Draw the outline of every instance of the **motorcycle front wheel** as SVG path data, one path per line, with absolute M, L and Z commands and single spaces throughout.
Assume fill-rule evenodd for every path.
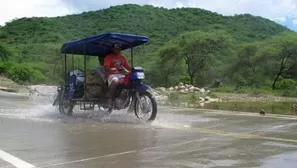
M 142 92 L 144 93 L 139 93 L 139 98 L 136 98 L 135 107 L 134 105 L 134 110 L 135 114 L 139 119 L 144 120 L 148 122 L 154 121 L 157 115 L 157 103 L 155 98 L 151 93 L 147 92 Z M 147 100 L 151 101 L 150 102 L 150 104 L 148 104 Z M 142 117 L 143 114 L 146 117 Z

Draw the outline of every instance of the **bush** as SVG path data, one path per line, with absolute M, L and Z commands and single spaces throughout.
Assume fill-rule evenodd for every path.
M 276 85 L 276 89 L 283 90 L 295 90 L 297 85 L 297 81 L 293 79 L 283 79 L 279 81 Z
M 14 67 L 15 64 L 11 62 L 0 62 L 0 74 L 2 74 L 6 75 L 12 67 Z
M 48 81 L 47 80 L 46 76 L 39 70 L 31 67 L 26 64 L 17 64 L 10 62 L 0 62 L 0 74 L 7 76 L 7 77 L 15 82 L 22 84 L 25 82 L 28 82 L 36 84 L 44 82 Z
M 0 64 L 0 74 L 5 74 L 6 72 L 6 70 L 4 66 L 2 65 L 4 64 Z
M 224 87 L 212 88 L 212 92 L 218 92 L 231 93 L 235 92 L 235 88 L 233 87 L 226 86 Z
M 39 70 L 35 70 L 35 68 L 32 72 L 31 76 L 32 78 L 31 82 L 34 84 L 38 84 L 46 81 L 47 79 Z
M 190 81 L 190 77 L 189 76 L 185 76 L 181 78 L 178 80 L 178 83 L 182 82 L 182 83 L 186 84 L 190 84 L 191 82 Z
M 22 83 L 28 81 L 29 83 L 32 79 L 33 71 L 33 69 L 25 66 L 14 66 L 9 70 L 8 75 L 8 77 L 12 80 L 18 83 Z

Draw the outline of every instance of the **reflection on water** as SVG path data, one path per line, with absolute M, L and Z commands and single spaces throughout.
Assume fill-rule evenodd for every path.
M 286 153 L 278 155 L 273 156 L 266 159 L 265 160 L 263 164 L 260 168 L 296 168 L 297 166 L 297 152 L 293 152 L 295 153 Z

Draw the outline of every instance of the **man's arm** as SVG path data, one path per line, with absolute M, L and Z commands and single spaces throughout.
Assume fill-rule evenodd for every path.
M 129 64 L 126 58 L 124 56 L 124 62 L 123 66 L 129 71 L 133 70 L 132 69 L 132 68 Z

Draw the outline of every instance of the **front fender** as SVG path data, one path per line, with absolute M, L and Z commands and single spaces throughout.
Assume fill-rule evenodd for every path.
M 148 85 L 144 84 L 139 84 L 141 85 L 137 85 L 135 88 L 135 91 L 141 93 L 142 92 L 146 92 L 146 91 L 151 89 L 152 88 Z

